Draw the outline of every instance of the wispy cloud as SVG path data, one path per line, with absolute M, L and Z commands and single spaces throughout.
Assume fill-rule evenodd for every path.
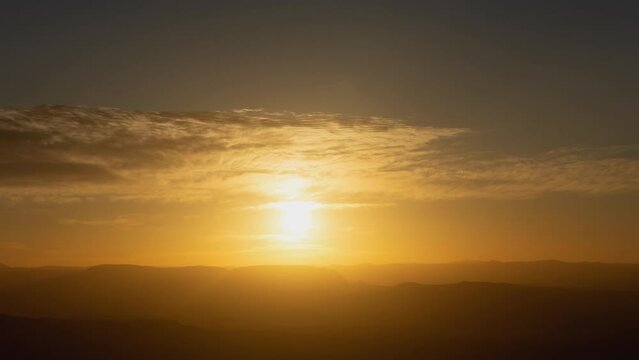
M 65 218 L 60 220 L 59 223 L 63 225 L 72 225 L 95 226 L 139 226 L 144 224 L 143 215 L 139 214 L 129 214 L 125 215 L 120 215 L 115 217 L 105 218 Z
M 239 196 L 274 197 L 281 186 L 292 178 L 304 178 L 306 194 L 324 201 L 385 203 L 397 199 L 421 199 L 474 196 L 499 197 L 526 197 L 554 191 L 583 192 L 597 194 L 639 190 L 638 146 L 566 149 L 527 156 L 490 153 L 473 153 L 447 146 L 443 139 L 463 140 L 462 135 L 473 134 L 467 129 L 423 127 L 392 119 L 371 117 L 365 118 L 326 113 L 307 114 L 245 110 L 222 112 L 133 112 L 116 109 L 48 106 L 0 110 L 0 196 L 16 199 L 22 198 L 67 201 L 99 196 L 111 199 L 179 201 L 221 200 Z

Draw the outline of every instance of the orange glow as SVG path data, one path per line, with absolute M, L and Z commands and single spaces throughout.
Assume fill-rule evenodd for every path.
M 313 227 L 313 211 L 320 206 L 319 204 L 311 201 L 289 201 L 274 204 L 271 206 L 279 210 L 280 214 L 279 218 L 280 222 L 280 233 L 278 237 L 280 240 L 287 241 L 299 241 L 308 237 L 310 231 Z

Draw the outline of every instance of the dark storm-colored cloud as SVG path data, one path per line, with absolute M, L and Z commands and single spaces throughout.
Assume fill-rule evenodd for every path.
M 469 137 L 481 136 L 466 129 L 423 127 L 388 118 L 346 116 L 341 114 L 276 112 L 249 110 L 206 112 L 138 112 L 107 108 L 42 106 L 29 108 L 8 108 L 0 111 L 0 194 L 7 197 L 37 196 L 56 200 L 101 195 L 114 198 L 195 201 L 246 193 L 270 196 L 292 179 L 302 179 L 307 182 L 310 195 L 327 200 L 337 198 L 421 199 L 457 197 L 528 197 L 555 191 L 601 194 L 639 191 L 638 145 L 591 148 L 566 148 L 524 156 L 469 148 L 463 145 Z

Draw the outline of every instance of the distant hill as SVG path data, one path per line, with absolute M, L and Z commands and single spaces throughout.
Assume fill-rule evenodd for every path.
M 639 355 L 639 296 L 633 292 L 553 289 L 500 284 L 468 283 L 448 285 L 423 285 L 408 283 L 390 287 L 376 287 L 353 285 L 345 291 L 330 292 L 323 286 L 316 302 L 298 305 L 307 298 L 291 292 L 281 293 L 265 291 L 254 297 L 242 297 L 236 292 L 220 294 L 225 300 L 203 297 L 217 313 L 196 307 L 189 310 L 202 317 L 226 317 L 223 322 L 211 323 L 205 327 L 185 326 L 173 321 L 137 320 L 115 321 L 93 316 L 94 320 L 60 319 L 33 319 L 11 316 L 0 316 L 0 358 L 13 359 L 39 358 L 54 359 L 298 359 L 472 359 L 636 359 Z M 40 299 L 42 305 L 50 299 Z M 111 310 L 117 313 L 117 305 Z
M 392 285 L 408 282 L 427 284 L 447 284 L 463 282 L 489 282 L 539 286 L 572 287 L 617 290 L 639 290 L 639 264 L 575 263 L 548 260 L 525 262 L 466 262 L 423 264 L 343 265 L 324 267 L 299 266 L 294 274 L 284 270 L 295 268 L 290 266 L 252 266 L 227 269 L 219 267 L 202 266 L 190 267 L 155 267 L 131 265 L 101 265 L 89 268 L 40 267 L 36 268 L 14 268 L 0 265 L 0 288 L 25 283 L 64 276 L 76 273 L 81 277 L 93 277 L 101 282 L 109 279 L 134 283 L 150 279 L 154 276 L 172 278 L 174 282 L 184 282 L 191 283 L 213 279 L 222 280 L 225 275 L 234 282 L 245 281 L 254 281 L 256 285 L 262 283 L 259 279 L 269 273 L 269 281 L 294 282 L 294 276 L 316 277 L 319 283 L 319 277 L 323 277 L 328 282 L 363 282 L 375 285 Z
M 304 289 L 316 291 L 322 288 L 332 289 L 336 286 L 345 285 L 346 282 L 342 276 L 334 270 L 320 267 L 306 266 L 250 266 L 232 269 L 225 273 L 221 280 L 220 286 L 237 289 L 261 291 L 262 290 L 278 290 L 285 291 L 289 289 L 293 289 L 298 292 Z
M 202 359 L 218 354 L 217 345 L 213 338 L 201 330 L 181 325 L 175 322 L 159 321 L 131 321 L 127 322 L 103 321 L 36 319 L 0 316 L 0 358 L 7 359 Z
M 529 311 L 544 311 L 550 314 L 555 307 L 567 314 L 579 311 L 582 302 L 593 317 L 598 311 L 608 312 L 609 307 L 629 310 L 621 320 L 630 319 L 634 310 L 639 315 L 639 292 L 623 291 L 522 286 L 509 284 L 470 282 L 441 285 L 424 285 L 416 283 L 404 283 L 393 286 L 379 286 L 362 283 L 348 282 L 335 270 L 305 266 L 270 266 L 229 269 L 210 267 L 161 268 L 126 265 L 104 265 L 81 270 L 34 270 L 37 276 L 26 276 L 21 272 L 16 273 L 23 281 L 0 288 L 0 313 L 39 317 L 113 319 L 171 319 L 198 326 L 232 326 L 256 328 L 274 326 L 319 326 L 341 324 L 346 327 L 356 324 L 371 326 L 384 326 L 388 323 L 416 325 L 427 319 L 432 324 L 435 319 L 473 310 L 479 317 L 484 312 L 495 316 L 516 306 Z
M 639 291 L 588 288 L 528 286 L 489 282 L 465 282 L 431 285 L 408 282 L 387 286 L 348 281 L 335 269 L 304 266 L 261 266 L 230 269 L 211 267 L 162 268 L 127 265 L 104 265 L 85 269 L 0 269 L 0 315 L 0 347 L 0 358 L 95 359 L 311 359 L 540 359 L 555 358 L 568 359 L 639 358 Z M 527 269 L 518 274 L 518 279 L 530 279 L 540 264 L 490 264 L 451 264 L 443 270 L 461 269 L 455 276 L 509 276 L 480 269 Z M 594 267 L 577 265 L 579 277 L 560 278 L 573 284 L 584 278 L 592 279 Z M 374 268 L 382 275 L 388 270 L 428 267 L 423 264 Z M 548 264 L 548 279 L 554 279 L 552 272 L 566 264 Z M 479 269 L 477 274 L 470 274 L 467 265 Z M 446 271 L 436 274 L 442 279 Z
M 615 301 L 633 297 L 638 286 L 637 265 L 543 262 L 517 263 L 479 262 L 475 263 L 341 266 L 330 268 L 303 266 L 257 266 L 228 269 L 217 267 L 184 267 L 168 268 L 126 265 L 104 265 L 88 268 L 16 268 L 0 269 L 0 313 L 36 317 L 113 319 L 171 319 L 196 326 L 249 326 L 255 328 L 274 326 L 321 326 L 339 321 L 345 325 L 358 323 L 377 325 L 385 323 L 382 315 L 394 313 L 395 309 L 409 309 L 412 305 L 420 307 L 404 320 L 404 313 L 394 315 L 393 322 L 412 321 L 429 308 L 439 309 L 460 301 L 460 305 L 477 306 L 487 300 L 500 310 L 504 305 L 493 301 L 501 297 L 504 304 L 512 299 L 524 303 L 526 294 L 560 296 L 547 301 L 573 297 L 574 304 L 600 296 Z M 407 296 L 406 304 L 399 301 L 392 306 L 370 309 L 370 315 L 363 310 L 380 299 L 390 300 Z M 516 284 L 535 284 L 522 287 Z M 487 312 L 498 311 L 488 308 Z
M 43 267 L 31 268 L 22 268 L 5 266 L 0 268 L 0 290 L 4 287 L 8 287 L 37 282 L 55 278 L 71 274 L 82 270 L 82 268 Z
M 333 267 L 349 281 L 361 281 L 373 284 L 390 285 L 405 282 L 414 282 L 428 284 L 440 284 L 455 283 L 464 281 L 508 283 L 526 285 L 594 288 L 598 289 L 639 290 L 639 264 L 579 263 L 574 263 L 554 261 L 512 262 L 467 262 L 432 264 L 402 264 L 337 266 Z
M 4 286 L 0 288 L 0 313 L 11 314 L 27 314 L 32 316 L 108 318 L 179 318 L 180 314 L 175 313 L 187 304 L 200 298 L 204 292 L 213 286 L 225 271 L 223 268 L 204 267 L 163 268 L 128 265 L 103 265 L 85 269 L 57 270 L 40 268 L 32 269 L 24 269 L 15 273 L 0 271 L 0 278 L 5 277 Z

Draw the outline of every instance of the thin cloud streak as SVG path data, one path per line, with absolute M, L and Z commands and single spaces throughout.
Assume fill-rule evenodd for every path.
M 490 197 L 509 198 L 532 197 L 549 192 L 572 192 L 593 194 L 639 191 L 639 162 L 635 155 L 639 150 L 639 145 L 620 147 L 564 149 L 527 156 L 474 152 L 446 145 L 446 139 L 464 140 L 462 135 L 476 136 L 468 129 L 415 126 L 395 119 L 372 117 L 357 117 L 326 113 L 306 114 L 252 110 L 205 112 L 136 112 L 117 109 L 55 106 L 42 107 L 0 109 L 0 197 L 16 200 L 27 198 L 45 201 L 77 201 L 97 197 L 114 200 L 189 201 L 208 201 L 229 198 L 262 199 L 256 203 L 275 201 L 277 184 L 293 179 L 305 179 L 307 196 L 326 202 L 350 204 L 467 197 Z

